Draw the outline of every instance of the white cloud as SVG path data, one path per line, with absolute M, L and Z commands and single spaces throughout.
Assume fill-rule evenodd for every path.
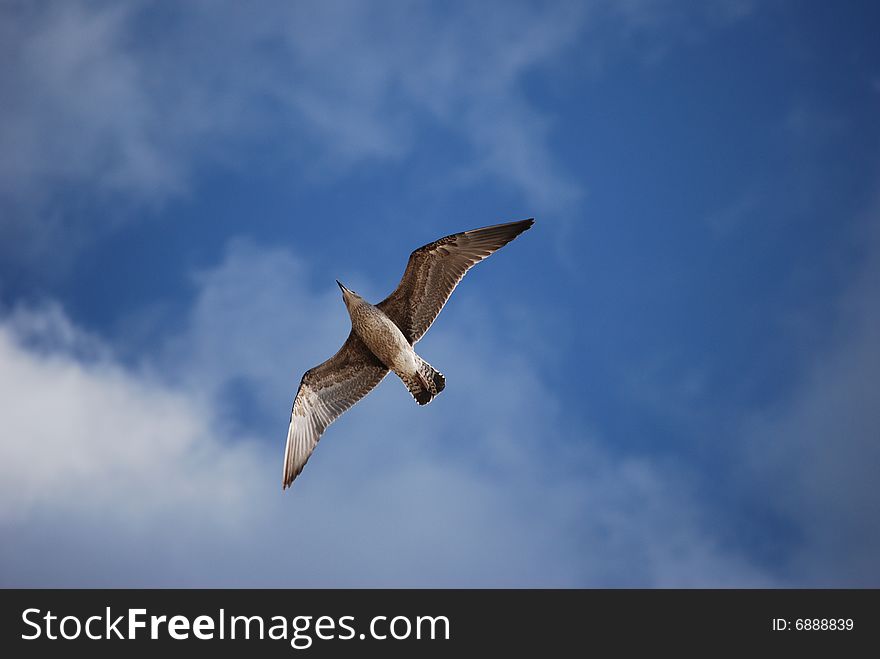
M 245 445 L 212 453 L 210 443 L 202 440 L 211 433 L 208 410 L 179 393 L 121 368 L 106 354 L 84 358 L 72 350 L 72 345 L 94 345 L 97 340 L 79 333 L 72 338 L 70 322 L 53 309 L 43 312 L 31 311 L 13 315 L 4 322 L 0 336 L 0 362 L 3 366 L 0 395 L 5 400 L 0 464 L 0 523 L 23 521 L 46 510 L 64 514 L 100 509 L 109 515 L 106 523 L 139 526 L 180 507 L 193 511 L 215 504 L 233 507 L 242 502 L 238 476 L 254 469 Z M 58 337 L 68 337 L 67 342 L 50 344 Z
M 0 418 L 0 527 L 9 541 L 0 550 L 4 585 L 349 585 L 406 586 L 739 585 L 768 583 L 760 571 L 718 544 L 681 470 L 637 457 L 613 458 L 580 429 L 569 427 L 564 411 L 524 354 L 514 356 L 493 346 L 490 332 L 465 333 L 435 328 L 419 349 L 448 376 L 448 390 L 427 409 L 414 406 L 400 383 L 390 378 L 330 429 L 292 491 L 281 494 L 280 465 L 287 410 L 300 372 L 330 354 L 344 333 L 344 310 L 339 301 L 311 293 L 305 264 L 287 253 L 237 242 L 218 267 L 199 275 L 199 295 L 180 338 L 161 356 L 137 368 L 122 367 L 109 348 L 78 330 L 56 310 L 8 314 L 0 323 L 0 392 L 10 413 Z M 224 412 L 223 384 L 244 377 L 271 400 L 261 414 L 274 420 L 243 432 Z

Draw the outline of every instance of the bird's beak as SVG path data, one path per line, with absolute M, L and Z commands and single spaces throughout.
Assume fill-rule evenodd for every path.
M 344 294 L 350 292 L 339 280 L 336 280 L 336 282 Z

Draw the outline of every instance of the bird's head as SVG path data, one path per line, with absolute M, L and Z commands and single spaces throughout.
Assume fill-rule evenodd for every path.
M 353 291 L 350 290 L 346 287 L 338 280 L 336 281 L 342 292 L 343 300 L 348 308 L 351 308 L 352 303 L 356 301 L 361 299 L 359 295 Z

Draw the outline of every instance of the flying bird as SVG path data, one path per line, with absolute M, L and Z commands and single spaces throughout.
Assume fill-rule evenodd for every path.
M 292 406 L 285 452 L 282 489 L 289 487 L 302 470 L 327 427 L 374 388 L 391 370 L 401 379 L 419 405 L 426 405 L 445 388 L 445 377 L 416 353 L 413 346 L 429 329 L 455 288 L 469 269 L 531 227 L 535 220 L 529 219 L 452 234 L 412 251 L 399 286 L 385 299 L 374 306 L 336 280 L 350 316 L 352 329 L 345 343 L 333 357 L 306 372 L 303 376 Z

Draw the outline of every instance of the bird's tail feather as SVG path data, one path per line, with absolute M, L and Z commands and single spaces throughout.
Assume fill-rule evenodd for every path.
M 412 376 L 402 376 L 401 378 L 416 401 L 420 405 L 424 405 L 428 403 L 445 388 L 445 379 L 443 375 L 420 357 L 417 371 Z

